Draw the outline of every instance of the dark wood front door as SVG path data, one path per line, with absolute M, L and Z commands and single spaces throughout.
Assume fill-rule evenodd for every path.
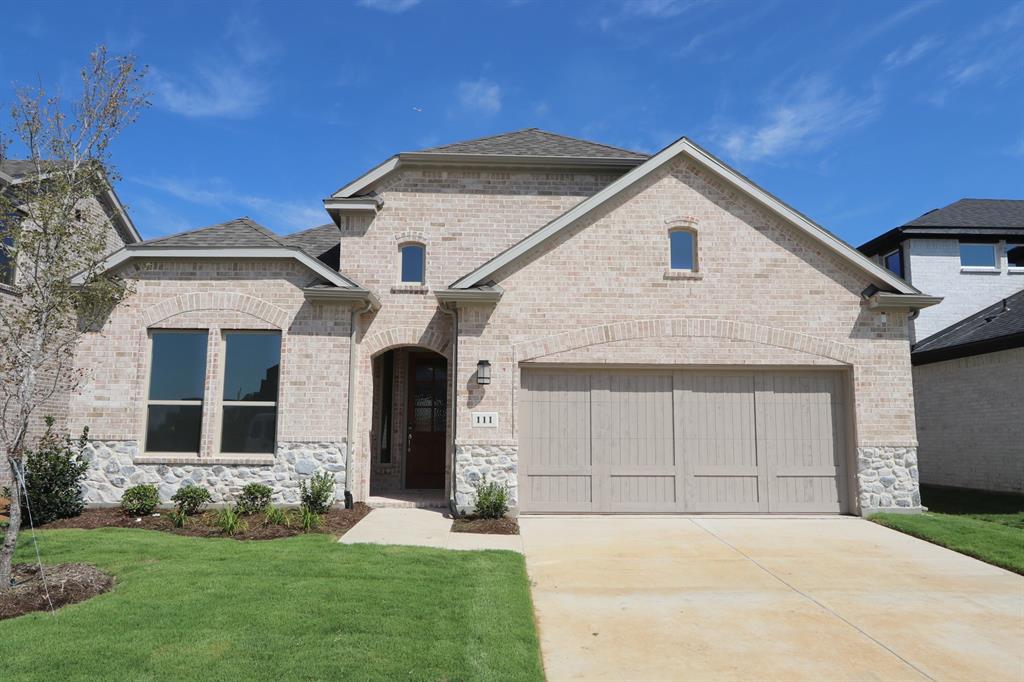
M 437 354 L 411 353 L 409 357 L 408 442 L 405 481 L 406 488 L 417 489 L 444 489 L 445 467 L 447 401 L 447 361 Z

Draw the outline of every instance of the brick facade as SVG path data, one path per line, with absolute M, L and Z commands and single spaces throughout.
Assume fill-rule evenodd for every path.
M 855 431 L 849 470 L 857 473 L 858 454 L 881 453 L 876 471 L 897 466 L 909 477 L 916 440 L 906 314 L 867 311 L 860 297 L 870 278 L 695 164 L 679 160 L 646 178 L 605 207 L 494 276 L 505 293 L 498 305 L 460 304 L 457 376 L 457 441 L 447 443 L 457 471 L 445 474 L 463 506 L 474 481 L 493 477 L 515 486 L 517 440 L 516 417 L 521 365 L 545 363 L 800 367 L 829 366 L 844 369 L 853 386 Z M 345 472 L 356 499 L 365 499 L 372 489 L 393 487 L 400 458 L 385 466 L 378 461 L 380 409 L 373 361 L 389 350 L 417 345 L 454 360 L 453 317 L 432 295 L 614 180 L 615 173 L 412 167 L 397 170 L 372 188 L 384 205 L 376 215 L 342 217 L 340 271 L 380 297 L 381 309 L 357 317 L 352 469 Z M 307 272 L 267 261 L 145 261 L 130 273 L 136 292 L 79 351 L 80 364 L 95 377 L 70 403 L 74 425 L 89 424 L 98 440 L 138 442 L 144 418 L 147 327 L 208 328 L 214 336 L 223 328 L 281 328 L 283 340 L 278 440 L 292 442 L 337 442 L 344 439 L 348 404 L 348 306 L 309 304 L 299 289 L 310 280 Z M 700 272 L 684 279 L 668 274 L 668 229 L 684 217 L 697 229 Z M 409 240 L 426 245 L 426 282 L 422 287 L 399 284 L 398 248 Z M 854 493 L 862 511 L 897 503 L 893 494 L 873 493 L 863 485 Z M 917 507 L 916 481 L 901 481 L 899 506 Z M 473 378 L 478 359 L 492 362 L 492 384 L 480 387 Z M 497 412 L 497 428 L 473 428 L 473 411 Z M 215 443 L 206 439 L 200 458 L 217 460 Z M 396 355 L 396 390 L 402 387 L 404 354 Z M 391 430 L 396 442 L 403 436 L 400 409 Z M 218 351 L 211 347 L 211 376 L 217 376 Z M 888 466 L 891 452 L 900 452 L 900 463 Z M 215 407 L 204 424 L 219 418 Z
M 1024 493 L 1024 404 L 1021 400 L 1021 387 L 1024 383 L 1024 348 L 1009 350 L 921 365 L 913 368 L 918 426 L 921 481 L 929 484 Z

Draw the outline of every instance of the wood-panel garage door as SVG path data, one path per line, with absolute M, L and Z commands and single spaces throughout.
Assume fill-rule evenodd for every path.
M 524 369 L 520 402 L 519 494 L 522 511 L 626 512 L 661 511 L 718 512 L 842 512 L 846 495 L 845 452 L 847 411 L 840 374 L 823 371 L 745 372 L 666 371 L 601 371 Z

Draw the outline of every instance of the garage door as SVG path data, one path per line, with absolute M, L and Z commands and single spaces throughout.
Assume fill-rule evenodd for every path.
M 841 512 L 845 506 L 845 476 L 846 411 L 841 374 L 822 371 L 755 372 L 641 371 L 600 371 L 524 369 L 520 402 L 520 506 L 523 511 L 599 512 Z

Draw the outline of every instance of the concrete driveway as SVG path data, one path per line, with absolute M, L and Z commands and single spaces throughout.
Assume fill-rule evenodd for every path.
M 852 680 L 947 679 L 995 681 L 1024 679 L 1024 581 L 1022 577 L 860 519 L 852 518 L 620 517 L 525 517 L 520 520 L 546 670 L 549 680 L 780 679 Z

